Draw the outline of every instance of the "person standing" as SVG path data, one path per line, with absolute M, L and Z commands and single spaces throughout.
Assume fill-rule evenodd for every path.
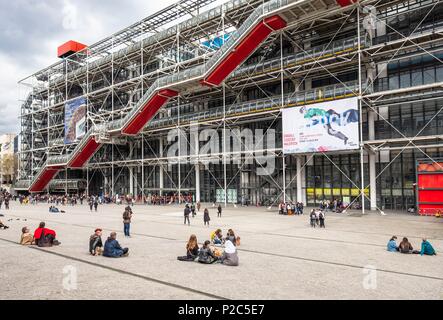
M 205 207 L 204 214 L 204 223 L 205 227 L 207 225 L 209 227 L 210 216 L 209 215 L 209 210 L 206 208 Z
M 196 214 L 196 211 L 194 203 L 192 203 L 191 206 L 192 217 L 194 218 Z
M 93 202 L 94 206 L 95 212 L 97 212 L 98 204 L 98 197 L 94 197 L 94 204 Z
M 220 204 L 219 205 L 217 209 L 217 215 L 218 217 L 222 217 L 222 208 Z
M 184 223 L 186 226 L 186 222 L 187 220 L 189 227 L 190 225 L 190 221 L 189 216 L 191 211 L 190 210 L 189 205 L 186 205 L 184 211 Z
M 92 213 L 93 209 L 93 200 L 91 196 L 89 199 L 89 204 L 90 210 Z
M 322 212 L 320 212 L 319 215 L 320 228 L 325 228 L 325 214 Z
M 201 204 L 199 200 L 197 203 L 197 211 L 200 212 L 201 206 Z
M 125 209 L 124 214 L 123 212 L 123 217 L 124 231 L 125 237 L 130 237 L 130 227 L 132 216 L 132 212 L 129 210 Z

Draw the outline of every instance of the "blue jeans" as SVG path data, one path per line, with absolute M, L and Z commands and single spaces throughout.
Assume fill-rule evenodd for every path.
M 130 236 L 130 223 L 124 223 L 124 232 L 125 236 Z
M 214 244 L 222 244 L 222 242 L 219 238 L 215 237 L 214 240 Z

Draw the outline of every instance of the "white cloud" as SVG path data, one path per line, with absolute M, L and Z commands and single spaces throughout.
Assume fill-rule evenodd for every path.
M 44 0 L 38 1 L 26 0 L 0 1 L 0 134 L 9 132 L 18 134 L 20 125 L 18 119 L 20 112 L 20 105 L 19 98 L 23 99 L 25 94 L 23 86 L 19 91 L 18 81 L 50 65 L 57 61 L 56 52 L 58 46 L 69 40 L 75 40 L 87 44 L 92 44 L 141 19 L 177 1 L 175 0 L 147 1 L 143 0 L 129 0 L 125 1 L 115 0 L 100 1 L 82 0 Z

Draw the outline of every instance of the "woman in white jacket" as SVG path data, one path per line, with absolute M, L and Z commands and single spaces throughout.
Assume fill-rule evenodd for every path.
M 233 243 L 229 240 L 226 240 L 225 245 L 225 250 L 223 255 L 220 260 L 222 264 L 229 266 L 238 266 L 239 264 L 239 260 L 236 248 Z

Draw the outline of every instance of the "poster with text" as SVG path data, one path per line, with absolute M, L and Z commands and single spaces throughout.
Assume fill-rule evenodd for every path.
M 65 138 L 64 140 L 65 144 L 71 144 L 76 142 L 82 138 L 85 134 L 86 114 L 86 102 L 85 98 L 80 98 L 65 104 Z
M 283 110 L 283 148 L 285 154 L 304 153 L 323 152 L 343 150 L 353 150 L 359 148 L 359 121 L 358 98 L 345 99 L 285 109 Z

